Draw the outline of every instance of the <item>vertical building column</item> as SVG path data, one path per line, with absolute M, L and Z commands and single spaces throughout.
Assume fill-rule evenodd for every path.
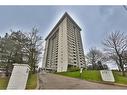
M 67 43 L 67 20 L 66 17 L 60 25 L 59 28 L 59 35 L 58 38 L 59 36 L 58 42 L 59 40 L 58 44 L 59 42 L 58 49 L 58 59 L 57 72 L 62 72 L 67 71 L 68 59 Z
M 68 45 L 67 40 L 68 42 L 67 35 L 67 16 L 63 21 L 63 45 L 62 43 L 63 47 L 63 71 L 67 71 L 68 63 Z
M 43 63 L 42 68 L 45 68 L 47 63 L 47 54 L 48 46 L 49 42 L 47 38 L 44 51 L 43 59 Z

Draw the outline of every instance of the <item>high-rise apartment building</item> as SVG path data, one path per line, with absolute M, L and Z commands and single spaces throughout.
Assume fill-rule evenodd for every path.
M 67 71 L 67 70 L 69 66 L 78 67 L 85 67 L 85 60 L 83 48 L 81 37 L 80 30 L 81 32 L 81 29 L 76 23 L 68 14 L 69 13 L 65 13 L 52 30 L 46 38 L 45 40 L 46 40 L 45 50 L 43 60 L 43 65 L 45 69 L 50 69 L 58 72 L 62 72 Z

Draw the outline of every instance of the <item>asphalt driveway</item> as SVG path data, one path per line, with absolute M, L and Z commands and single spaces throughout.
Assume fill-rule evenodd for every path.
M 40 73 L 39 76 L 39 89 L 127 89 L 127 87 L 113 85 L 107 84 L 103 84 L 91 82 L 84 80 L 73 78 L 68 77 L 60 75 L 49 73 Z

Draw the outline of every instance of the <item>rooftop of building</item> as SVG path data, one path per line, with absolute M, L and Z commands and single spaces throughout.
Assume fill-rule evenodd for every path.
M 66 17 L 70 19 L 80 30 L 81 32 L 81 29 L 77 24 L 67 12 L 64 13 L 64 14 L 58 22 L 51 31 L 45 39 L 46 41 L 48 38 L 59 25 Z

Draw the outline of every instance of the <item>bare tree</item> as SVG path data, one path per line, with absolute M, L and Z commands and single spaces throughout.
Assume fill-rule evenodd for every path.
M 120 33 L 119 31 L 115 31 L 117 32 L 113 32 L 107 37 L 109 38 L 105 39 L 105 42 L 104 40 L 103 44 L 105 47 L 105 49 L 108 53 L 109 54 L 111 55 L 113 60 L 115 60 L 118 66 L 118 68 L 119 66 L 122 71 L 122 75 L 125 76 L 124 68 L 124 64 L 123 59 L 124 55 L 123 57 L 125 50 L 126 52 L 127 46 L 127 35 L 126 37 L 124 33 Z
M 33 32 L 28 33 L 27 36 L 28 40 L 25 44 L 24 50 L 25 49 L 28 53 L 28 57 L 29 61 L 28 59 L 29 62 L 28 63 L 31 67 L 31 72 L 32 70 L 34 74 L 36 70 L 36 68 L 37 68 L 40 57 L 39 57 L 42 52 L 42 47 L 43 49 L 42 42 L 43 44 L 42 37 L 37 33 L 39 32 L 37 28 L 33 28 L 32 31 Z
M 95 69 L 95 66 L 98 61 L 101 61 L 102 57 L 102 55 L 103 55 L 101 51 L 95 48 L 91 48 L 89 51 L 89 52 L 86 57 L 87 58 L 87 62 L 91 64 L 92 64 L 92 68 Z

